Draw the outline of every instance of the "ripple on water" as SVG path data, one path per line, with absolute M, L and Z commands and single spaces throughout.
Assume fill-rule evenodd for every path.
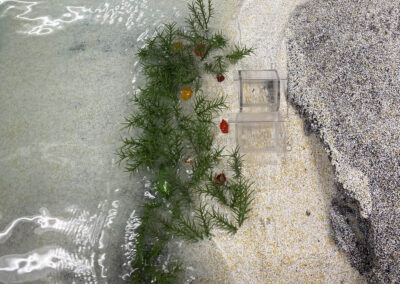
M 179 18 L 180 13 L 178 7 L 184 7 L 186 1 L 167 1 L 159 3 L 159 1 L 140 0 L 122 0 L 109 2 L 99 1 L 86 1 L 71 0 L 63 1 L 62 4 L 45 1 L 0 0 L 0 17 L 4 17 L 8 16 L 16 19 L 20 25 L 18 32 L 33 35 L 46 35 L 58 30 L 62 30 L 69 25 L 82 20 L 91 20 L 101 24 L 119 25 L 127 30 L 146 31 L 146 35 L 148 26 L 156 26 L 161 23 L 162 19 L 169 17 Z
M 47 279 L 51 281 L 74 281 L 88 283 L 105 283 L 109 277 L 108 272 L 109 267 L 114 264 L 107 261 L 111 246 L 115 245 L 113 235 L 115 219 L 119 218 L 120 200 L 114 200 L 110 202 L 106 200 L 98 205 L 96 212 L 92 212 L 72 206 L 65 209 L 65 217 L 53 216 L 43 207 L 39 215 L 18 217 L 6 227 L 0 234 L 0 246 L 7 246 L 7 242 L 13 237 L 13 233 L 24 234 L 28 238 L 33 238 L 52 233 L 53 242 L 58 245 L 46 245 L 21 254 L 8 254 L 0 257 L 0 280 L 5 283 L 19 283 Z M 128 278 L 130 263 L 135 237 L 135 230 L 140 224 L 138 219 L 133 212 L 127 222 L 125 230 L 125 243 L 120 242 L 120 252 L 113 252 L 124 256 L 123 265 L 124 269 L 120 271 L 119 277 Z M 34 226 L 25 226 L 23 231 L 17 229 L 24 223 L 30 223 Z

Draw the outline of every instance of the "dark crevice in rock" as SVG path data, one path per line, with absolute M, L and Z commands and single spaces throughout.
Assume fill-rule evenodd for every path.
M 374 250 L 370 245 L 371 229 L 370 222 L 365 218 L 360 215 L 360 206 L 359 201 L 349 196 L 340 184 L 337 185 L 338 195 L 332 200 L 331 217 L 331 221 L 333 232 L 333 237 L 340 248 L 346 252 L 350 256 L 349 259 L 351 263 L 359 272 L 364 274 L 372 271 L 374 259 Z M 353 240 L 348 244 L 343 242 L 345 238 Z

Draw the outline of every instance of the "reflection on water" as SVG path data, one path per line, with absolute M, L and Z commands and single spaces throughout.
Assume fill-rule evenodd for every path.
M 0 280 L 5 283 L 19 283 L 41 279 L 46 279 L 60 281 L 69 279 L 86 283 L 94 283 L 104 282 L 108 277 L 108 268 L 105 262 L 110 243 L 112 243 L 112 233 L 114 220 L 118 215 L 120 200 L 115 200 L 111 202 L 105 201 L 99 204 L 96 212 L 90 212 L 72 206 L 66 209 L 63 217 L 52 216 L 45 208 L 41 209 L 40 215 L 17 218 L 0 233 L 0 241 L 1 245 L 7 245 L 7 240 L 13 237 L 13 233 L 24 223 L 33 223 L 32 232 L 24 232 L 30 239 L 32 234 L 40 235 L 53 232 L 55 240 L 66 237 L 69 249 L 58 246 L 44 246 L 26 253 L 5 255 L 0 257 Z M 135 230 L 139 226 L 139 221 L 133 212 L 127 222 L 125 242 L 121 246 L 121 250 L 124 257 L 121 262 L 125 268 L 120 277 L 129 277 L 129 263 L 135 238 Z
M 83 6 L 83 1 L 70 1 L 73 3 L 76 2 L 77 5 L 66 5 L 65 2 L 61 4 L 51 4 L 51 12 L 49 9 L 49 4 L 45 2 L 39 1 L 0 0 L 0 17 L 12 16 L 20 20 L 24 24 L 22 29 L 19 32 L 31 35 L 45 35 L 57 30 L 62 29 L 69 24 L 73 23 L 80 20 L 92 18 L 102 24 L 106 23 L 123 25 L 129 30 L 133 28 L 137 29 L 145 24 L 149 15 L 153 16 L 157 15 L 163 18 L 164 14 L 162 10 L 163 2 L 156 6 L 147 0 L 122 0 L 117 3 L 100 3 L 96 8 Z M 179 15 L 178 8 L 169 6 L 175 16 Z M 91 6 L 94 3 L 87 3 Z M 52 15 L 45 15 L 50 12 Z
M 6 283 L 21 283 L 27 281 L 33 281 L 43 279 L 54 271 L 71 271 L 76 278 L 83 280 L 88 283 L 95 283 L 96 278 L 93 267 L 93 262 L 86 258 L 82 258 L 76 253 L 71 253 L 60 247 L 56 247 L 46 246 L 24 254 L 16 255 L 7 255 L 0 258 L 0 279 Z
M 43 35 L 51 33 L 54 29 L 60 29 L 64 27 L 64 25 L 83 19 L 85 14 L 91 11 L 85 7 L 73 6 L 65 6 L 66 11 L 58 18 L 54 18 L 51 16 L 34 16 L 33 9 L 41 3 L 33 1 L 27 1 L 1 0 L 0 4 L 2 8 L 0 16 L 3 17 L 11 15 L 27 23 L 26 25 L 27 29 L 18 32 L 26 33 L 32 35 Z

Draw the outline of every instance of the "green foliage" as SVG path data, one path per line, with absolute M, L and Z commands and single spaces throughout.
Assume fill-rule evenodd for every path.
M 213 117 L 217 113 L 223 110 L 227 107 L 225 103 L 225 97 L 220 96 L 214 99 L 207 99 L 207 97 L 202 94 L 198 94 L 194 99 L 194 105 L 193 109 L 198 118 L 199 122 L 203 122 L 213 125 L 212 121 Z
M 212 216 L 206 209 L 206 205 L 201 203 L 200 203 L 199 207 L 196 210 L 196 216 L 195 216 L 199 221 L 202 228 L 203 228 L 204 234 L 206 237 L 210 237 L 212 236 L 211 229 L 212 229 L 214 225 L 213 223 Z
M 254 53 L 253 48 L 245 48 L 247 47 L 240 48 L 239 46 L 235 45 L 234 49 L 230 54 L 226 55 L 226 57 L 230 62 L 231 64 L 235 64 L 244 57 Z
M 215 56 L 214 59 L 215 59 L 214 61 L 209 63 L 205 63 L 205 70 L 207 73 L 216 74 L 221 74 L 225 73 L 226 68 L 227 64 L 222 56 Z
M 208 27 L 210 20 L 214 13 L 214 10 L 212 6 L 211 0 L 208 0 L 207 6 L 203 0 L 196 0 L 190 4 L 188 4 L 188 8 L 190 12 L 190 16 L 187 18 L 187 22 L 190 28 L 191 28 L 191 32 L 195 34 L 196 33 L 200 32 L 204 33 L 208 33 Z
M 139 227 L 135 250 L 136 252 L 134 260 L 132 263 L 134 270 L 131 276 L 132 283 L 176 283 L 178 273 L 182 270 L 180 262 L 175 262 L 167 263 L 167 269 L 162 268 L 162 264 L 160 259 L 165 249 L 166 244 L 169 239 L 169 235 L 163 234 L 153 222 L 154 217 L 153 212 L 158 208 L 160 208 L 161 204 L 156 202 L 145 204 L 141 220 L 143 224 Z
M 131 278 L 133 283 L 172 283 L 176 281 L 181 268 L 178 262 L 166 263 L 167 244 L 173 236 L 192 242 L 211 237 L 213 228 L 218 228 L 234 234 L 248 216 L 252 199 L 250 184 L 242 175 L 242 160 L 237 147 L 231 155 L 223 155 L 223 148 L 214 148 L 215 116 L 227 107 L 223 95 L 210 99 L 201 91 L 201 75 L 205 72 L 218 75 L 225 73 L 229 63 L 234 63 L 252 52 L 251 49 L 235 47 L 231 53 L 222 55 L 229 42 L 221 32 L 211 33 L 210 24 L 214 11 L 211 1 L 196 0 L 188 6 L 190 14 L 186 21 L 187 25 L 186 29 L 177 28 L 175 24 L 165 24 L 137 53 L 147 83 L 132 97 L 136 111 L 126 118 L 125 126 L 128 131 L 134 131 L 134 136 L 122 138 L 123 145 L 117 153 L 128 171 L 135 175 L 141 171 L 149 171 L 150 191 L 154 198 L 145 200 L 141 214 L 141 224 L 138 229 L 133 264 L 134 271 Z M 223 183 L 216 183 L 216 167 L 222 163 L 229 166 L 234 175 Z M 180 97 L 180 90 L 189 87 L 194 91 L 194 96 L 188 101 L 183 101 Z M 191 164 L 183 162 L 190 156 Z M 208 204 L 210 197 L 215 203 Z
M 230 156 L 229 166 L 231 167 L 234 172 L 234 176 L 237 180 L 238 179 L 242 177 L 242 170 L 243 164 L 242 160 L 243 156 L 241 156 L 239 150 L 240 150 L 238 145 L 234 150 Z
M 177 219 L 169 221 L 164 221 L 165 229 L 169 232 L 176 236 L 186 240 L 190 242 L 196 242 L 203 239 L 203 232 L 201 228 L 197 224 L 194 218 L 187 217 L 183 216 L 179 216 Z
M 216 183 L 216 176 L 214 173 L 210 173 L 208 182 L 207 182 L 201 187 L 197 189 L 199 193 L 213 198 L 220 203 L 227 206 L 229 205 L 226 195 L 225 196 L 226 187 L 225 185 Z
M 241 177 L 230 185 L 229 189 L 231 193 L 232 197 L 231 201 L 230 206 L 235 215 L 235 219 L 239 227 L 243 224 L 244 221 L 248 218 L 248 214 L 250 211 L 250 205 L 253 200 L 252 195 L 253 191 L 249 189 L 251 188 L 251 183 Z
M 235 234 L 237 232 L 237 228 L 234 224 L 230 222 L 227 216 L 222 213 L 221 213 L 213 207 L 212 210 L 212 217 L 215 221 L 217 226 L 222 229 L 227 231 L 227 232 L 231 234 Z

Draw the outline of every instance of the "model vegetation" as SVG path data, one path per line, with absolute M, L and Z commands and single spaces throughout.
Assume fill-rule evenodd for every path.
M 201 88 L 201 78 L 204 72 L 213 74 L 219 82 L 223 81 L 229 64 L 234 64 L 244 57 L 252 53 L 252 49 L 236 45 L 229 48 L 227 39 L 221 32 L 212 32 L 209 26 L 214 13 L 211 1 L 196 0 L 188 6 L 191 15 L 186 19 L 187 27 L 179 28 L 174 24 L 165 24 L 137 53 L 147 83 L 133 96 L 135 108 L 131 116 L 126 119 L 126 126 L 133 135 L 123 139 L 123 145 L 118 153 L 127 170 L 133 174 L 138 175 L 145 173 L 149 178 L 150 186 L 141 211 L 141 224 L 138 229 L 135 250 L 132 263 L 133 271 L 131 277 L 133 283 L 171 283 L 176 281 L 181 268 L 177 261 L 167 261 L 165 257 L 169 240 L 174 236 L 192 242 L 212 237 L 213 228 L 218 228 L 234 234 L 244 222 L 248 216 L 252 199 L 251 183 L 242 175 L 242 158 L 237 148 L 226 155 L 223 148 L 216 147 L 213 142 L 216 130 L 215 117 L 226 108 L 225 97 L 221 96 L 210 98 L 204 94 Z

